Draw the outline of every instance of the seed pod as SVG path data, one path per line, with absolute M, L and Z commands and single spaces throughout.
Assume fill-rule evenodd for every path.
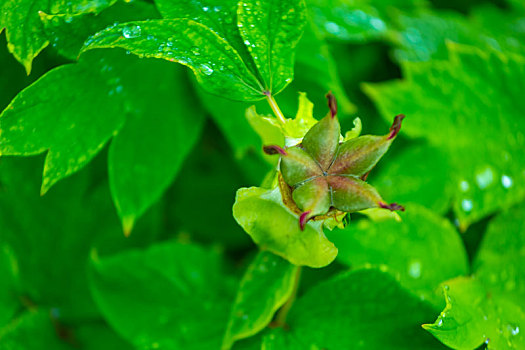
M 285 149 L 274 145 L 264 147 L 264 151 L 269 154 L 277 154 L 281 155 L 280 169 L 284 182 L 291 188 L 293 200 L 302 213 L 298 221 L 302 230 L 308 220 L 316 216 L 325 214 L 332 208 L 345 212 L 352 212 L 377 207 L 392 210 L 405 210 L 402 206 L 395 203 L 387 204 L 373 187 L 365 182 L 366 176 L 386 152 L 399 132 L 404 115 L 396 116 L 388 134 L 383 136 L 377 136 L 369 135 L 357 137 L 340 144 L 340 125 L 336 114 L 337 110 L 335 99 L 332 94 L 328 94 L 329 113 L 308 131 L 300 145 Z

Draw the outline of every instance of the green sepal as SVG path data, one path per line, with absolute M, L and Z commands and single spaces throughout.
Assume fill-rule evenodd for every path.
M 365 135 L 347 141 L 340 145 L 336 159 L 328 171 L 329 174 L 347 175 L 362 176 L 371 170 L 388 150 L 393 140 L 385 137 L 369 135 Z
M 326 180 L 324 177 L 320 176 L 304 183 L 297 187 L 292 193 L 293 199 L 299 208 L 304 212 L 308 212 L 307 216 L 310 217 L 327 213 L 330 208 L 331 204 L 330 191 Z
M 380 203 L 384 202 L 374 187 L 354 176 L 328 176 L 327 181 L 332 190 L 332 204 L 336 209 L 348 212 L 353 212 L 369 208 L 380 207 Z
M 334 158 L 339 144 L 340 132 L 340 125 L 336 116 L 329 113 L 328 115 L 312 127 L 304 137 L 302 142 L 302 146 L 318 163 L 323 169 L 328 169 Z
M 310 155 L 309 155 L 302 149 L 298 147 L 293 147 L 285 150 L 286 154 L 281 156 L 281 161 L 280 168 L 284 179 L 287 184 L 293 187 L 304 181 L 305 181 L 315 176 L 322 176 L 322 170 L 317 165 Z

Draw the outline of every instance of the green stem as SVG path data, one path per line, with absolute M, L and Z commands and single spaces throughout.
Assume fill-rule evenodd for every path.
M 291 295 L 285 303 L 281 308 L 276 316 L 275 320 L 272 323 L 272 327 L 278 328 L 279 327 L 284 327 L 286 324 L 286 319 L 289 312 L 296 298 L 300 280 L 302 268 L 300 265 L 297 269 L 296 273 L 294 286 Z
M 272 110 L 276 116 L 281 122 L 285 123 L 285 118 L 278 105 L 273 97 L 270 92 L 266 93 L 265 92 L 267 102 L 268 102 Z

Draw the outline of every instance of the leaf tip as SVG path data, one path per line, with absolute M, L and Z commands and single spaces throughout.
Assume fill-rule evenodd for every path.
M 122 226 L 123 232 L 126 238 L 130 236 L 131 232 L 133 229 L 135 221 L 135 217 L 133 216 L 127 216 L 122 218 Z
M 330 110 L 331 116 L 333 119 L 336 115 L 337 113 L 337 102 L 335 97 L 332 93 L 331 91 L 326 94 L 326 97 L 328 101 L 328 106 Z
M 393 123 L 389 130 L 390 130 L 390 134 L 388 135 L 387 140 L 389 140 L 395 138 L 399 132 L 401 128 L 402 121 L 405 117 L 405 115 L 404 114 L 400 114 L 395 116 Z
M 404 206 L 394 203 L 388 204 L 383 202 L 379 202 L 378 204 L 381 208 L 390 210 L 391 211 L 403 211 L 404 213 L 405 209 Z
M 287 152 L 281 147 L 277 145 L 270 145 L 268 146 L 263 146 L 263 150 L 266 154 L 271 155 L 279 154 L 285 156 L 287 155 Z

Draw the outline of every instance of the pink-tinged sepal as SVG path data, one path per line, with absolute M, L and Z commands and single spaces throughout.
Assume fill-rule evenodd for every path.
M 390 133 L 385 136 L 379 136 L 367 135 L 358 137 L 347 141 L 340 145 L 337 157 L 328 171 L 329 174 L 338 175 L 352 175 L 360 177 L 368 173 L 377 163 L 388 150 L 395 137 L 399 132 L 404 115 L 399 115 L 394 118 L 394 122 L 390 129 Z
M 328 101 L 328 105 L 330 112 L 331 117 L 334 118 L 337 114 L 337 102 L 334 95 L 330 92 L 326 95 Z
M 390 128 L 390 133 L 387 138 L 389 140 L 390 140 L 396 137 L 399 132 L 401 128 L 402 121 L 405 117 L 405 115 L 404 114 L 400 114 L 395 116 L 392 126 Z
M 271 155 L 279 154 L 282 155 L 287 155 L 287 152 L 281 147 L 277 145 L 269 145 L 267 146 L 263 146 L 263 150 L 266 154 Z
M 311 212 L 307 211 L 301 214 L 299 218 L 299 225 L 301 230 L 304 230 L 306 224 L 310 219 L 311 218 L 310 213 Z
M 378 203 L 380 208 L 387 209 L 391 211 L 402 211 L 404 212 L 405 210 L 404 206 L 394 203 L 388 204 L 383 202 L 379 202 L 381 203 Z

